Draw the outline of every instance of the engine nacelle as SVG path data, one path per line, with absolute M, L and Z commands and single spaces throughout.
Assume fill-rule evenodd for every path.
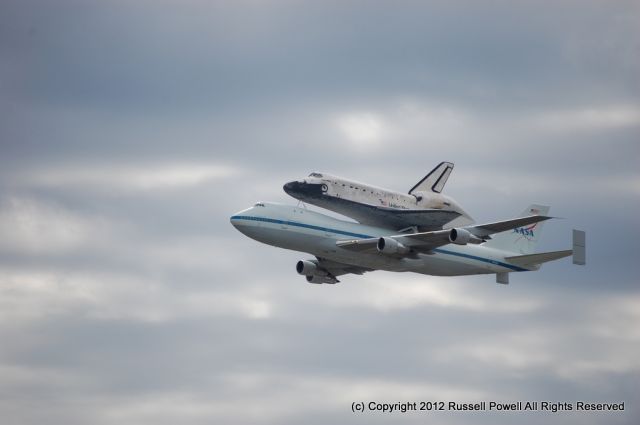
M 315 274 L 317 271 L 317 265 L 314 263 L 310 261 L 306 260 L 299 260 L 296 265 L 296 269 L 297 273 L 303 275 L 307 276 L 311 276 Z
M 335 278 L 328 276 L 311 275 L 307 275 L 306 278 L 307 282 L 315 284 L 334 284 L 338 282 Z
M 468 243 L 478 244 L 484 242 L 484 241 L 465 229 L 458 228 L 460 229 L 452 228 L 449 234 L 449 242 L 460 245 L 465 245 Z
M 401 254 L 407 254 L 410 250 L 410 249 L 394 239 L 390 238 L 381 237 L 378 241 L 377 246 L 377 250 L 381 253 L 386 255 Z
M 338 280 L 327 272 L 326 270 L 319 268 L 315 262 L 307 260 L 299 260 L 296 265 L 296 272 L 302 275 L 305 275 L 307 282 L 317 284 L 321 284 L 325 283 L 330 284 L 334 284 L 338 282 Z

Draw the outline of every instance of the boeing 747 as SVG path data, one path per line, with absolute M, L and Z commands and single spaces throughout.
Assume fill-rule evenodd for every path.
M 451 276 L 486 274 L 496 274 L 496 282 L 505 284 L 509 282 L 509 273 L 538 270 L 543 263 L 573 255 L 574 264 L 585 264 L 585 234 L 581 231 L 573 230 L 573 249 L 539 253 L 533 252 L 545 221 L 552 217 L 547 216 L 549 208 L 541 205 L 532 205 L 516 218 L 478 225 L 469 225 L 429 231 L 417 231 L 408 228 L 405 232 L 393 232 L 388 228 L 341 220 L 303 208 L 274 203 L 258 202 L 253 207 L 234 214 L 230 219 L 232 225 L 248 237 L 269 245 L 312 254 L 314 258 L 297 261 L 296 270 L 311 283 L 338 283 L 338 276 L 350 273 L 359 274 L 376 270 L 384 270 L 398 272 L 412 272 L 430 275 Z

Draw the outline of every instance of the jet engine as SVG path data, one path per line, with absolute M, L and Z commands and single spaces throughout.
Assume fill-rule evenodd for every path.
M 314 262 L 307 260 L 299 260 L 296 265 L 296 269 L 297 273 L 302 275 L 309 276 L 315 275 L 315 274 L 319 272 L 317 266 Z
M 381 237 L 378 241 L 377 246 L 377 250 L 381 253 L 386 255 L 399 254 L 407 254 L 411 249 L 398 242 L 394 238 L 389 238 Z
M 319 267 L 314 261 L 306 260 L 299 260 L 296 265 L 296 270 L 298 274 L 304 275 L 309 283 L 320 284 L 326 283 L 330 284 L 334 284 L 338 282 L 336 278 L 332 276 L 325 270 Z
M 449 242 L 460 245 L 465 245 L 468 243 L 478 244 L 484 242 L 484 241 L 465 229 L 457 228 L 452 228 L 449 234 Z

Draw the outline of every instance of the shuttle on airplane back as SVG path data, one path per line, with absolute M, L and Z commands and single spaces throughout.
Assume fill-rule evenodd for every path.
M 284 190 L 297 199 L 355 218 L 359 223 L 339 219 L 298 206 L 261 202 L 230 217 L 231 224 L 242 233 L 260 242 L 282 248 L 309 253 L 316 258 L 302 259 L 296 263 L 296 271 L 313 284 L 336 284 L 339 276 L 382 270 L 397 272 L 410 272 L 441 276 L 459 276 L 483 274 L 495 274 L 497 283 L 508 284 L 510 273 L 538 270 L 545 263 L 572 256 L 574 264 L 586 265 L 586 233 L 574 228 L 572 249 L 536 253 L 536 245 L 540 238 L 544 223 L 553 217 L 548 216 L 550 206 L 531 204 L 517 217 L 480 224 L 467 224 L 472 220 L 455 201 L 441 193 L 453 167 L 452 163 L 442 162 L 406 194 L 399 193 L 321 173 L 312 173 L 307 179 L 285 183 Z
M 324 173 L 313 172 L 305 179 L 289 182 L 284 185 L 285 192 L 296 199 L 348 216 L 363 224 L 398 230 L 413 228 L 419 231 L 437 230 L 456 226 L 472 224 L 473 220 L 460 206 L 455 200 L 441 193 L 454 167 L 454 163 L 442 162 L 405 194 L 349 180 Z

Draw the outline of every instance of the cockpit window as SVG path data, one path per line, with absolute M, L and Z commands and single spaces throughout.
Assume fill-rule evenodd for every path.
M 260 202 L 257 203 L 253 206 L 258 207 L 263 207 L 265 206 L 264 203 Z
M 323 176 L 323 175 L 319 173 L 314 172 L 310 174 L 309 177 L 313 177 L 322 178 Z

